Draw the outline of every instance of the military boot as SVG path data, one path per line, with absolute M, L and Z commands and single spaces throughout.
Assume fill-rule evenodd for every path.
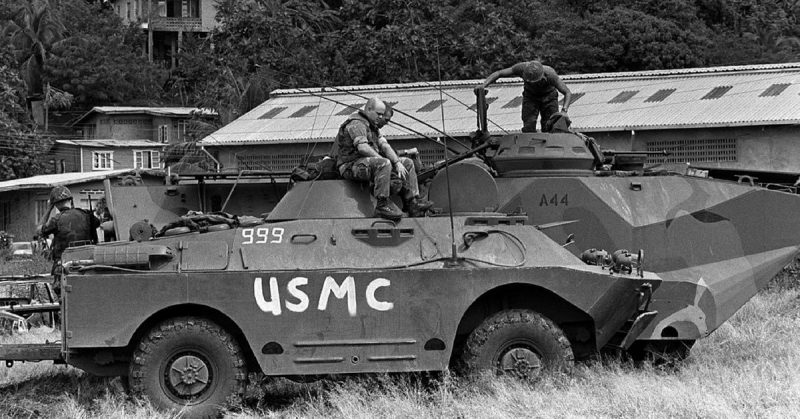
M 378 197 L 377 202 L 375 209 L 375 216 L 395 221 L 401 220 L 403 214 L 399 207 L 390 199 L 387 197 Z
M 431 209 L 433 202 L 420 198 L 416 197 L 406 202 L 405 206 L 408 213 L 410 217 L 424 217 L 427 210 Z

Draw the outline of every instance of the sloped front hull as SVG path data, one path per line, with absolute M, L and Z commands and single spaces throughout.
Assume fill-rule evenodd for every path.
M 645 250 L 645 269 L 656 272 L 665 281 L 655 294 L 652 308 L 659 311 L 659 316 L 639 339 L 696 339 L 706 336 L 730 317 L 794 257 L 800 249 L 800 196 L 727 182 L 676 176 L 650 177 L 597 177 L 497 179 L 500 212 L 512 212 L 520 208 L 526 211 L 532 223 L 539 225 L 565 221 L 575 222 L 544 230 L 554 240 L 561 241 L 570 233 L 575 234 L 576 243 L 570 248 L 577 254 L 591 247 L 601 247 L 610 252 L 618 249 Z

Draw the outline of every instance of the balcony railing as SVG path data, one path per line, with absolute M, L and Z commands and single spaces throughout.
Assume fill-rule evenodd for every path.
M 152 30 L 173 31 L 183 31 L 198 32 L 203 31 L 202 22 L 201 18 L 197 17 L 169 17 L 153 16 L 150 20 L 149 25 Z

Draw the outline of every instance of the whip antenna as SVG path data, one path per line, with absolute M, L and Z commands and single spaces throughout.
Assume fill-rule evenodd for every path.
M 437 69 L 439 86 L 440 104 L 442 127 L 442 133 L 446 134 L 442 137 L 445 153 L 445 176 L 447 188 L 447 192 L 449 215 L 451 234 L 451 243 L 452 255 L 448 265 L 453 266 L 457 260 L 457 248 L 455 240 L 454 220 L 453 213 L 451 193 L 451 187 L 449 175 L 449 161 L 447 157 L 447 137 L 445 126 L 444 104 L 441 72 L 438 41 L 436 45 Z

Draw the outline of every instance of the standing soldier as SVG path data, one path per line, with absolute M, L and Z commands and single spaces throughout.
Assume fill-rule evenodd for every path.
M 61 272 L 60 267 L 62 252 L 72 243 L 97 244 L 97 229 L 99 222 L 93 214 L 86 210 L 73 207 L 73 200 L 70 190 L 64 186 L 56 186 L 51 190 L 49 200 L 50 210 L 48 216 L 54 207 L 60 212 L 49 219 L 40 227 L 40 235 L 45 238 L 51 234 L 55 235 L 52 241 L 50 257 L 53 261 L 53 267 L 51 273 L 55 276 L 56 286 L 58 290 Z
M 543 65 L 537 61 L 529 61 L 515 64 L 511 67 L 496 71 L 489 76 L 482 84 L 478 85 L 475 89 L 484 89 L 499 78 L 516 76 L 522 78 L 524 83 L 522 110 L 523 127 L 521 132 L 536 132 L 536 121 L 541 112 L 541 123 L 542 133 L 548 130 L 547 125 L 552 115 L 558 112 L 558 91 L 564 95 L 564 104 L 562 108 L 562 113 L 567 113 L 571 100 L 571 92 L 552 67 Z

